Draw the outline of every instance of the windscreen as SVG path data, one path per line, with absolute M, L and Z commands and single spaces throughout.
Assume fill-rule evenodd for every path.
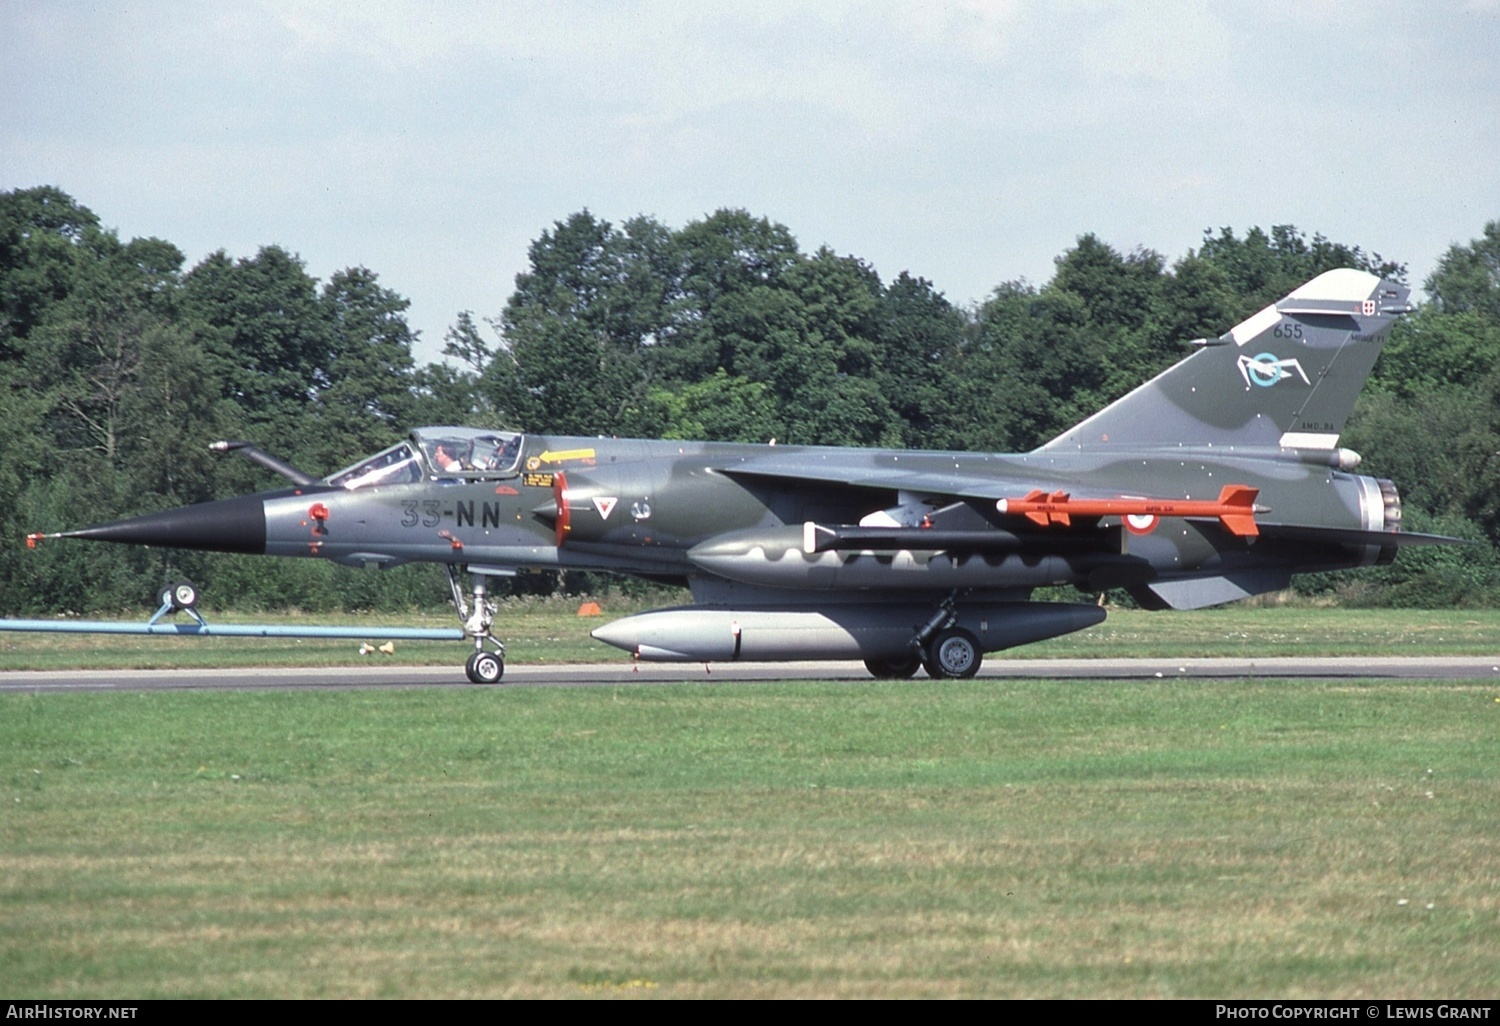
M 415 451 L 409 443 L 402 442 L 327 478 L 328 483 L 351 490 L 374 485 L 414 482 L 421 479 L 422 473 Z

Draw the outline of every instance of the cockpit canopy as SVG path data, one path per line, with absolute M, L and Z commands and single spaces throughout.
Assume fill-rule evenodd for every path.
M 525 435 L 513 432 L 457 427 L 424 427 L 412 431 L 409 441 L 400 443 L 326 478 L 327 483 L 351 490 L 377 485 L 417 482 L 425 478 L 476 479 L 513 476 L 519 468 Z

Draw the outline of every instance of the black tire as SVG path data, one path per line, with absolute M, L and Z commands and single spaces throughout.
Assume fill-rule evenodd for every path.
M 182 580 L 173 584 L 171 588 L 173 603 L 177 608 L 188 609 L 195 607 L 199 596 L 196 588 L 190 581 Z
M 983 654 L 975 635 L 962 627 L 953 627 L 939 632 L 929 642 L 923 663 L 929 675 L 935 678 L 954 679 L 972 678 L 981 666 Z
M 466 673 L 470 681 L 476 684 L 487 685 L 497 684 L 504 675 L 504 663 L 500 656 L 489 652 L 475 652 L 466 662 Z
M 161 606 L 170 606 L 175 611 L 192 608 L 196 606 L 199 596 L 196 588 L 190 581 L 180 580 L 163 586 L 158 593 L 158 599 Z
M 886 680 L 911 678 L 922 665 L 922 660 L 915 652 L 898 656 L 866 659 L 865 665 L 874 678 Z

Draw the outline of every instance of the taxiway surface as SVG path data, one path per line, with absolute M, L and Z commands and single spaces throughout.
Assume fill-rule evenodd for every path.
M 978 679 L 1064 679 L 1099 680 L 1288 678 L 1293 679 L 1399 679 L 1500 680 L 1500 655 L 1445 657 L 1331 657 L 1159 659 L 998 659 L 987 661 Z M 472 687 L 459 667 L 439 666 L 416 667 L 375 664 L 332 668 L 240 668 L 236 669 L 17 671 L 0 673 L 0 693 L 65 691 L 435 687 Z M 612 686 L 691 682 L 722 684 L 783 680 L 871 681 L 866 669 L 859 662 L 806 662 L 747 664 L 638 664 L 622 663 L 509 665 L 499 686 Z M 914 681 L 942 685 L 919 675 Z

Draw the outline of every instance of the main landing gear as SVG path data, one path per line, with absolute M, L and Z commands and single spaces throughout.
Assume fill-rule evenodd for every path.
M 450 565 L 445 567 L 449 579 L 452 601 L 466 633 L 474 639 L 475 651 L 466 661 L 465 670 L 469 680 L 476 684 L 490 685 L 499 683 L 504 673 L 505 646 L 491 632 L 495 610 L 493 602 L 487 596 L 490 576 L 504 575 L 503 571 L 496 570 L 486 573 L 470 566 L 469 571 L 472 581 L 472 611 L 459 582 L 457 568 Z
M 965 679 L 974 677 L 982 663 L 983 653 L 978 639 L 971 631 L 956 625 L 957 617 L 955 603 L 957 592 L 953 592 L 941 602 L 935 614 L 913 637 L 909 651 L 896 656 L 867 659 L 864 664 L 876 679 L 906 679 L 913 676 L 919 666 L 925 669 L 929 677 L 936 679 Z
M 912 678 L 922 665 L 922 658 L 916 651 L 897 656 L 866 659 L 865 665 L 874 678 L 887 680 Z
M 969 631 L 961 627 L 950 627 L 936 633 L 927 643 L 922 656 L 923 665 L 930 677 L 937 678 L 962 679 L 972 678 L 977 672 L 982 662 L 982 654 L 977 638 Z

